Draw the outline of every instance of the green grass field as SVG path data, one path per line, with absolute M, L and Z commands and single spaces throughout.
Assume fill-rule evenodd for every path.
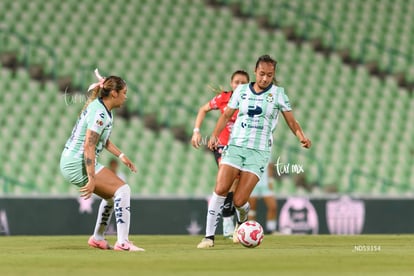
M 0 237 L 0 275 L 153 275 L 303 275 L 414 275 L 414 235 L 376 235 L 342 236 L 319 235 L 313 236 L 266 236 L 262 245 L 254 249 L 244 248 L 218 236 L 214 249 L 195 249 L 202 236 L 131 236 L 134 243 L 146 249 L 146 252 L 125 252 L 105 251 L 89 248 L 86 243 L 88 236 L 24 236 Z M 109 236 L 108 240 L 113 244 L 115 240 L 115 236 Z

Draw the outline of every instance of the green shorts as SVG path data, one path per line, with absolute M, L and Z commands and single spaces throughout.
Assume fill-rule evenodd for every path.
M 79 187 L 83 186 L 88 182 L 88 178 L 87 174 L 84 160 L 82 158 L 78 158 L 66 155 L 64 150 L 60 160 L 60 169 L 63 176 L 70 183 Z M 105 167 L 96 161 L 95 166 L 95 174 L 99 172 L 99 171 Z
M 225 164 L 236 168 L 242 171 L 245 171 L 253 173 L 257 175 L 260 180 L 270 159 L 270 152 L 241 147 L 232 145 L 227 145 L 223 150 L 222 155 L 222 159 L 220 164 Z

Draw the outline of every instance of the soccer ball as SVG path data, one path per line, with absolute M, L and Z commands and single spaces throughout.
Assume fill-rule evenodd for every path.
M 258 222 L 254 221 L 247 221 L 243 223 L 242 223 L 237 230 L 237 237 L 240 243 L 241 244 L 246 247 L 252 248 L 256 247 L 260 245 L 264 237 L 264 232 L 262 227 Z

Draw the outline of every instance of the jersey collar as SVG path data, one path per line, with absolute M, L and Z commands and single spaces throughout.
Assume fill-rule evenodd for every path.
M 259 95 L 266 92 L 271 89 L 271 88 L 273 84 L 271 84 L 266 88 L 262 91 L 261 92 L 257 92 L 254 90 L 254 86 L 255 82 L 251 82 L 249 85 L 249 87 L 252 93 L 256 95 Z
M 112 113 L 108 110 L 103 101 L 102 98 L 98 98 L 99 102 L 105 107 L 105 109 L 110 117 L 111 119 L 112 117 Z

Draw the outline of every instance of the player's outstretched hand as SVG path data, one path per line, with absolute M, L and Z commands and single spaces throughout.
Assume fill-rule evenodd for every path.
M 305 138 L 300 141 L 302 145 L 302 147 L 306 148 L 310 148 L 312 143 L 311 144 L 311 140 L 307 138 Z
M 219 143 L 219 140 L 217 136 L 211 135 L 208 144 L 208 148 L 213 151 L 216 150 Z
M 137 172 L 137 170 L 135 166 L 129 158 L 125 155 L 124 155 L 119 159 L 133 172 Z
M 194 132 L 192 136 L 191 143 L 194 148 L 196 148 L 196 149 L 200 147 L 201 143 L 201 136 L 200 132 Z

